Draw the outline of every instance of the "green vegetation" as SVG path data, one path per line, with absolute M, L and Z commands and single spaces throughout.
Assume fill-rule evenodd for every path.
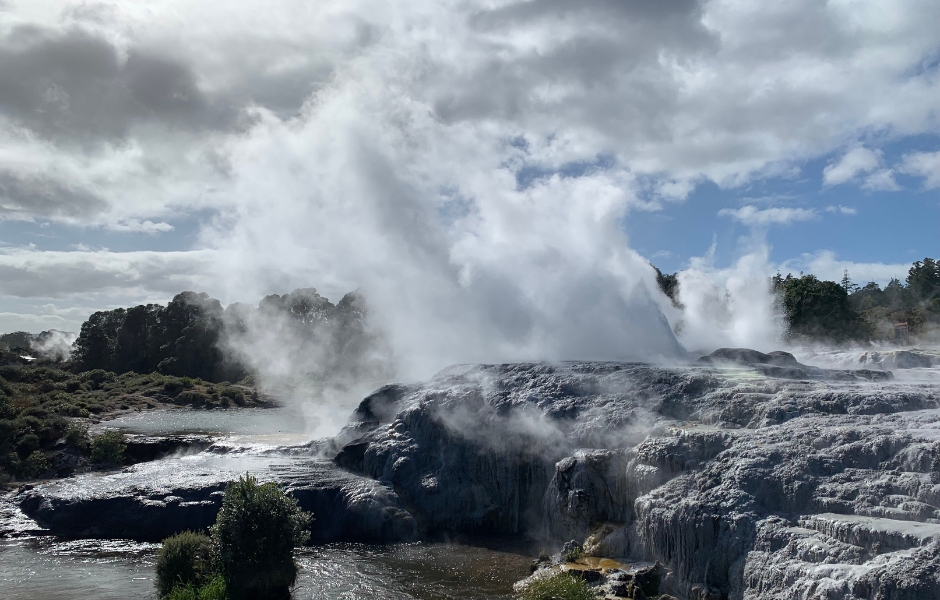
M 780 299 L 789 325 L 788 334 L 790 338 L 826 338 L 838 343 L 850 340 L 868 339 L 871 335 L 871 330 L 860 314 L 850 306 L 848 294 L 844 288 L 835 282 L 818 280 L 813 274 L 795 278 L 789 275 L 784 279 L 778 275 L 774 279 L 774 288 Z
M 162 546 L 157 552 L 156 573 L 156 586 L 161 596 L 168 596 L 176 588 L 192 591 L 213 579 L 210 565 L 211 555 L 211 541 L 208 536 L 190 531 L 185 531 L 164 540 Z
M 883 289 L 874 281 L 862 286 L 854 284 L 846 270 L 840 283 L 822 280 L 811 274 L 798 276 L 777 274 L 770 281 L 787 324 L 787 336 L 792 339 L 817 340 L 841 343 L 855 341 L 898 341 L 895 324 L 907 323 L 911 339 L 940 342 L 940 262 L 929 257 L 912 264 L 904 283 L 895 277 Z M 667 275 L 656 269 L 658 286 L 678 306 L 678 274 Z
M 163 597 L 167 600 L 227 600 L 229 598 L 225 581 L 220 574 L 198 587 L 191 585 L 181 585 L 176 587 L 168 594 Z
M 577 561 L 581 557 L 582 549 L 580 546 L 575 546 L 567 552 L 565 554 L 563 557 L 564 562 L 568 563 Z
M 102 464 L 112 464 L 119 465 L 124 462 L 124 453 L 126 446 L 124 435 L 118 431 L 109 431 L 94 437 L 91 443 L 90 457 L 92 462 Z
M 216 524 L 212 529 L 213 542 L 220 570 L 228 582 L 232 600 L 265 600 L 286 597 L 296 578 L 297 568 L 293 558 L 293 547 L 305 543 L 309 537 L 308 530 L 311 518 L 300 510 L 296 500 L 284 494 L 275 483 L 259 484 L 254 477 L 246 474 L 227 488 Z
M 93 313 L 83 325 L 74 346 L 73 359 L 81 370 L 100 369 L 117 373 L 134 372 L 148 373 L 157 371 L 164 374 L 197 377 L 211 381 L 236 380 L 244 376 L 244 367 L 225 359 L 219 344 L 223 329 L 223 310 L 221 304 L 204 293 L 183 292 L 179 294 L 165 307 L 153 304 Z
M 559 572 L 549 576 L 537 578 L 528 585 L 524 592 L 518 596 L 519 600 L 595 600 L 597 596 L 589 584 L 579 577 L 574 576 L 566 572 Z
M 150 373 L 154 372 L 182 377 L 183 387 L 190 388 L 194 379 L 216 382 L 241 380 L 249 373 L 235 354 L 223 352 L 223 338 L 235 338 L 249 331 L 253 323 L 261 319 L 266 326 L 289 327 L 301 338 L 314 343 L 320 348 L 332 346 L 334 351 L 326 354 L 327 363 L 331 357 L 338 363 L 356 363 L 348 360 L 364 353 L 371 340 L 362 327 L 365 311 L 362 297 L 354 292 L 348 294 L 335 306 L 310 287 L 282 295 L 270 295 L 261 300 L 257 309 L 236 303 L 223 310 L 220 302 L 204 293 L 182 292 L 165 306 L 150 304 L 93 313 L 83 325 L 74 345 L 73 360 L 77 370 L 101 370 L 120 374 L 127 372 Z
M 274 483 L 259 484 L 254 477 L 247 475 L 227 487 L 216 523 L 211 529 L 211 538 L 198 533 L 186 532 L 167 538 L 158 554 L 156 585 L 161 596 L 167 600 L 275 600 L 289 597 L 290 589 L 296 579 L 297 568 L 293 558 L 294 547 L 307 541 L 311 517 L 300 510 L 295 499 L 288 496 Z
M 257 405 L 262 402 L 253 388 L 224 382 L 211 384 L 199 379 L 184 379 L 155 373 L 143 375 L 131 372 L 118 375 L 110 371 L 94 370 L 76 374 L 63 369 L 57 363 L 19 364 L 17 356 L 0 351 L 0 482 L 52 475 L 66 475 L 72 471 L 64 467 L 55 468 L 54 454 L 65 452 L 80 455 L 80 466 L 93 463 L 123 464 L 118 434 L 105 434 L 93 441 L 88 439 L 88 423 L 91 418 L 101 418 L 113 412 L 155 408 L 159 406 L 196 406 L 207 409 L 227 407 L 232 402 L 244 405 Z M 63 438 L 65 446 L 55 446 Z
M 219 302 L 203 293 L 183 292 L 165 306 L 154 304 L 96 312 L 83 324 L 69 360 L 65 355 L 66 333 L 50 331 L 35 335 L 23 331 L 0 335 L 0 483 L 43 476 L 62 476 L 87 466 L 86 462 L 122 464 L 121 442 L 109 437 L 88 441 L 86 420 L 98 419 L 118 411 L 154 409 L 162 403 L 208 409 L 261 405 L 252 377 L 234 354 L 223 352 L 224 340 L 250 334 L 258 327 L 290 330 L 301 354 L 308 345 L 322 355 L 310 377 L 324 377 L 353 372 L 366 362 L 375 339 L 364 330 L 365 304 L 360 294 L 351 292 L 335 305 L 309 287 L 283 295 L 267 295 L 256 307 L 235 303 L 223 310 Z M 64 462 L 54 459 L 63 452 L 81 455 L 76 468 L 75 456 Z

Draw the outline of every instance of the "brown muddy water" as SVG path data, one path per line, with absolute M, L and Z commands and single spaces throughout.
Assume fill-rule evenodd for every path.
M 354 600 L 377 599 L 400 600 L 488 599 L 507 600 L 512 597 L 512 584 L 527 575 L 532 558 L 515 552 L 462 545 L 417 543 L 382 546 L 355 544 L 336 544 L 301 549 L 297 555 L 300 573 L 292 598 L 296 600 Z M 0 539 L 0 598 L 7 600 L 136 600 L 156 598 L 153 581 L 154 557 L 158 545 L 112 540 L 82 540 L 66 541 L 50 538 Z

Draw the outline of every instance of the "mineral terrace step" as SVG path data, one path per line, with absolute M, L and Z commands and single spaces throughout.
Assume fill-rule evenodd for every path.
M 897 550 L 904 550 L 924 545 L 936 539 L 940 539 L 940 524 L 914 522 L 875 517 L 826 513 L 803 517 L 800 522 L 803 527 L 821 532 L 845 543 L 863 547 L 874 555 Z

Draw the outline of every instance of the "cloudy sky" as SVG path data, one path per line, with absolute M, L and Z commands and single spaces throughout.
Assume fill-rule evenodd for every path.
M 857 282 L 903 277 L 911 260 L 940 255 L 940 7 L 936 0 L 578 0 L 346 0 L 120 1 L 0 0 L 0 330 L 76 329 L 92 309 L 166 300 L 183 289 L 205 290 L 226 303 L 312 285 L 333 299 L 360 286 L 385 305 L 394 335 L 417 345 L 433 324 L 463 322 L 442 334 L 437 348 L 463 344 L 511 356 L 547 346 L 622 348 L 607 331 L 651 314 L 647 259 L 668 272 L 692 267 L 717 277 L 743 267 L 751 273 L 804 270 L 839 279 L 845 266 Z M 627 334 L 647 341 L 659 325 L 629 325 Z

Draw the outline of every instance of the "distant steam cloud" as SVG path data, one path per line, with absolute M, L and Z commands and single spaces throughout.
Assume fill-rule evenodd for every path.
M 67 360 L 71 357 L 72 346 L 78 335 L 73 332 L 65 332 L 57 330 L 49 330 L 36 335 L 30 342 L 30 347 L 38 354 L 44 357 L 59 360 Z

